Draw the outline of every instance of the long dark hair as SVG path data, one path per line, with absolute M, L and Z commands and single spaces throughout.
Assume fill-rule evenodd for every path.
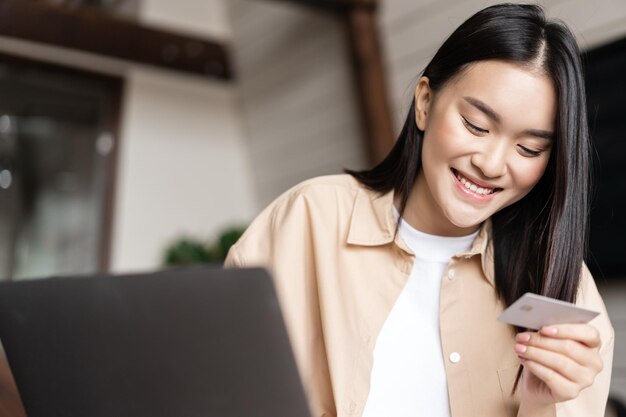
M 423 72 L 435 93 L 473 62 L 488 60 L 501 60 L 543 71 L 554 83 L 558 105 L 553 146 L 546 172 L 528 195 L 519 201 L 492 215 L 495 278 L 497 295 L 507 306 L 528 291 L 571 302 L 575 301 L 583 261 L 586 255 L 590 186 L 590 152 L 586 113 L 584 85 L 579 49 L 573 35 L 562 22 L 547 20 L 541 7 L 534 5 L 500 4 L 481 10 L 458 27 L 443 44 Z M 423 133 L 417 128 L 415 118 L 415 100 L 413 100 L 399 138 L 385 160 L 372 169 L 363 171 L 347 171 L 364 185 L 379 192 L 395 191 L 400 201 L 399 214 L 404 214 L 408 198 L 420 170 Z

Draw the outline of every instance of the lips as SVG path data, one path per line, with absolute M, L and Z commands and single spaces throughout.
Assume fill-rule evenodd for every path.
M 463 187 L 467 189 L 467 191 L 471 192 L 480 196 L 489 196 L 502 190 L 502 188 L 496 187 L 476 180 L 467 176 L 452 168 L 452 171 L 454 175 Z

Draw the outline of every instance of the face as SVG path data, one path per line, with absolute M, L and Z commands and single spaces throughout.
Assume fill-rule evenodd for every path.
M 424 135 L 421 170 L 407 206 L 405 219 L 416 228 L 427 233 L 448 236 L 469 234 L 493 214 L 525 197 L 542 177 L 550 156 L 557 104 L 553 83 L 546 75 L 514 64 L 500 61 L 483 61 L 473 64 L 435 93 L 429 87 L 427 78 L 422 77 L 416 89 L 416 123 Z

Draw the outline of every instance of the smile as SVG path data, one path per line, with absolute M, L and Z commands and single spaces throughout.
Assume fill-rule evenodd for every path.
M 494 187 L 490 187 L 484 184 L 476 183 L 462 175 L 456 170 L 452 168 L 452 173 L 458 181 L 457 185 L 464 191 L 469 194 L 484 200 L 485 198 L 490 199 L 496 193 L 502 190 L 502 188 Z

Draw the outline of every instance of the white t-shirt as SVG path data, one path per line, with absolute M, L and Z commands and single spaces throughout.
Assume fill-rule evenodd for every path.
M 430 235 L 420 232 L 401 220 L 399 234 L 416 256 L 409 278 L 385 322 L 377 339 L 373 354 L 373 365 L 369 394 L 362 417 L 407 417 L 411 416 L 450 417 L 446 376 L 440 338 L 439 323 L 439 308 L 440 288 L 442 277 L 451 257 L 455 254 L 469 250 L 479 231 L 464 237 L 445 237 Z M 396 220 L 398 215 L 394 208 Z

